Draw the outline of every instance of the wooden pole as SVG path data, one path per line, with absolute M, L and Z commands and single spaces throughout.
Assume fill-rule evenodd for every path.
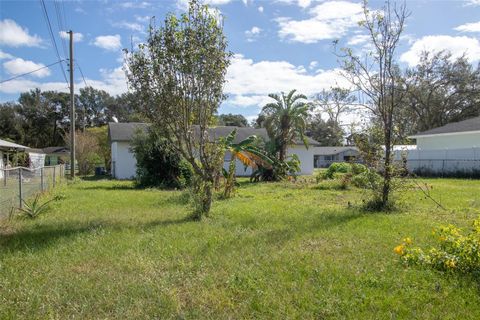
M 69 30 L 69 35 L 70 45 L 69 43 L 70 53 L 69 67 L 70 71 L 70 102 L 71 106 L 70 111 L 70 129 L 71 149 L 70 151 L 71 155 L 70 159 L 71 175 L 72 181 L 75 177 L 75 116 L 74 93 L 74 73 L 73 44 L 73 31 Z

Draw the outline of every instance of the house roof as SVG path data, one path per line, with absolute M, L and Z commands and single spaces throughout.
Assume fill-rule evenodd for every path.
M 118 141 L 125 141 L 127 142 L 132 140 L 135 133 L 139 130 L 146 130 L 149 124 L 143 123 L 137 123 L 133 122 L 129 123 L 117 123 L 111 122 L 113 123 L 109 123 L 109 138 L 111 142 Z
M 7 150 L 11 149 L 20 150 L 24 150 L 28 148 L 28 147 L 14 143 L 4 140 L 0 139 L 0 149 L 4 149 L 3 150 L 7 149 Z
M 42 149 L 45 154 L 69 154 L 70 152 L 69 148 L 65 146 L 56 146 L 52 147 L 47 147 Z
M 230 126 L 217 126 L 209 129 L 212 136 L 215 139 L 226 136 L 236 129 L 237 133 L 235 139 L 235 143 L 242 141 L 251 135 L 255 135 L 260 137 L 267 141 L 269 140 L 268 134 L 265 128 L 240 127 Z M 139 130 L 146 130 L 150 124 L 142 123 L 109 123 L 109 137 L 111 142 L 118 141 L 123 141 L 127 142 L 132 140 L 135 133 Z M 307 137 L 307 143 L 310 145 L 319 145 L 319 143 L 311 138 Z M 299 140 L 294 143 L 297 145 L 303 145 L 302 141 Z
M 322 147 L 315 147 L 313 150 L 314 155 L 333 155 L 338 154 L 342 152 L 350 150 L 357 151 L 359 150 L 355 147 L 349 146 L 326 146 Z
M 434 135 L 443 134 L 452 134 L 466 132 L 471 132 L 480 131 L 480 117 L 474 117 L 476 118 L 471 118 L 463 121 L 457 122 L 448 123 L 447 125 L 422 132 L 416 134 L 410 137 L 411 138 Z

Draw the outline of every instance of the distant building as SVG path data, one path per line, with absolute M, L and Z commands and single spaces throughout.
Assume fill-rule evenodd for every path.
M 146 130 L 149 125 L 144 123 L 109 123 L 109 138 L 111 145 L 111 157 L 112 163 L 111 168 L 113 177 L 117 179 L 130 179 L 135 177 L 136 173 L 136 160 L 131 150 L 131 142 L 135 134 L 139 130 Z M 310 148 L 307 149 L 300 140 L 288 148 L 287 155 L 296 154 L 299 158 L 301 162 L 301 170 L 300 174 L 309 175 L 313 173 L 314 166 L 313 159 L 313 147 L 318 146 L 318 142 L 310 138 L 306 138 Z M 268 142 L 269 138 L 267 132 L 263 127 L 259 129 L 247 127 L 218 126 L 210 129 L 212 137 L 216 139 L 226 136 L 236 129 L 237 131 L 235 142 L 239 142 L 252 135 L 256 135 Z M 236 176 L 250 176 L 252 172 L 250 168 L 245 168 L 237 159 Z M 226 153 L 224 166 L 227 170 L 230 159 L 230 155 Z
M 329 167 L 331 163 L 338 162 L 351 162 L 349 161 L 357 162 L 361 161 L 359 152 L 357 148 L 352 146 L 324 146 L 320 147 L 313 147 L 314 160 L 314 164 L 315 168 L 324 168 Z
M 470 119 L 458 122 L 450 123 L 444 126 L 418 133 L 409 137 L 416 140 L 417 149 L 408 151 L 407 164 L 409 170 L 422 174 L 452 175 L 475 176 L 480 175 L 480 117 L 476 117 Z M 400 155 L 396 154 L 397 160 Z

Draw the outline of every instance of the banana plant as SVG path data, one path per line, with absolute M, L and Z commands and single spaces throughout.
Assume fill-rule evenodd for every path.
M 224 174 L 226 181 L 223 197 L 227 198 L 231 197 L 235 184 L 236 159 L 237 159 L 246 167 L 251 167 L 254 171 L 260 165 L 263 167 L 270 167 L 273 162 L 263 150 L 258 147 L 259 138 L 254 135 L 248 137 L 240 142 L 236 143 L 234 142 L 236 137 L 237 132 L 236 128 L 228 135 L 220 140 L 226 152 L 231 154 L 228 171 L 224 170 Z

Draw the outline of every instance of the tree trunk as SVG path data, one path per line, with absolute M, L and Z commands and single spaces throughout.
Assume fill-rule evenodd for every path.
M 229 170 L 225 186 L 224 195 L 225 198 L 229 198 L 234 188 L 235 180 L 236 159 L 232 153 L 232 158 L 231 158 L 229 166 Z
M 389 201 L 389 197 L 391 189 L 391 160 L 391 129 L 388 124 L 386 129 L 385 127 L 385 150 L 384 173 L 384 177 L 382 193 L 382 207 L 385 208 L 387 207 Z

